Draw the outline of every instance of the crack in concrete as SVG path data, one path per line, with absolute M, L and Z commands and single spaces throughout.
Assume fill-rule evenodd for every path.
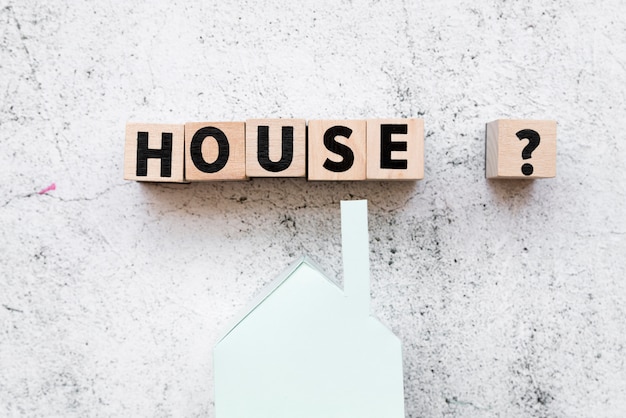
M 67 199 L 62 197 L 47 193 L 42 194 L 38 192 L 33 192 L 25 194 L 17 195 L 10 198 L 2 204 L 1 209 L 7 206 L 16 200 L 28 198 L 34 196 L 44 196 L 52 198 L 60 201 L 65 203 L 74 202 L 89 202 L 94 201 L 100 198 L 115 189 L 121 187 L 126 187 L 133 183 L 125 183 L 123 184 L 118 184 L 108 187 L 92 196 L 88 197 L 83 197 L 73 198 Z
M 445 397 L 445 402 L 450 405 L 468 406 L 473 408 L 477 410 L 487 411 L 491 409 L 490 408 L 486 408 L 481 406 L 479 406 L 474 403 L 470 401 L 460 400 L 455 396 L 450 397 L 452 398 Z
M 15 14 L 15 11 L 13 10 L 13 6 L 9 5 L 2 10 L 6 10 L 9 16 L 13 21 L 17 29 L 20 38 L 20 42 L 21 46 L 25 53 L 27 57 L 30 70 L 30 76 L 35 83 L 38 90 L 41 90 L 42 86 L 41 82 L 37 78 L 36 62 L 33 58 L 26 44 L 27 37 L 22 30 L 22 26 L 20 21 Z
M 34 192 L 30 193 L 21 195 L 17 195 L 12 197 L 6 201 L 5 201 L 1 207 L 3 208 L 7 206 L 12 202 L 19 199 L 23 199 L 31 197 L 38 194 L 37 192 Z
M 408 50 L 411 51 L 411 64 L 415 67 L 417 59 L 416 53 L 415 42 L 414 38 L 410 34 L 410 24 L 409 11 L 405 0 L 403 0 L 402 3 L 403 12 L 404 20 L 404 34 L 407 40 L 408 46 Z
M 113 190 L 117 188 L 130 186 L 129 185 L 133 183 L 121 183 L 123 184 L 118 184 L 110 186 L 90 197 L 82 197 L 66 199 L 59 196 L 51 195 L 49 196 L 53 198 L 65 203 L 74 202 L 89 202 L 94 201 L 100 198 Z
M 11 312 L 24 313 L 24 311 L 9 306 L 5 304 L 2 304 L 3 307 L 7 310 Z

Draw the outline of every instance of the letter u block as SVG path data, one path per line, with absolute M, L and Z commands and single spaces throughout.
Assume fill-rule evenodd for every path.
M 124 166 L 124 179 L 138 181 L 167 182 L 184 182 L 184 125 L 167 124 L 126 123 Z
M 247 177 L 306 177 L 306 121 L 302 119 L 248 119 L 246 123 L 246 171 Z
M 185 180 L 192 181 L 235 180 L 246 180 L 245 153 L 245 122 L 191 122 L 185 124 Z

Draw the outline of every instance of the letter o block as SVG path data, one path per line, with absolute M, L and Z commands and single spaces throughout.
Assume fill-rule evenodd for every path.
M 367 180 L 419 180 L 424 178 L 424 123 L 423 119 L 410 118 L 412 119 L 373 119 L 367 121 Z
M 185 180 L 192 181 L 235 180 L 246 180 L 245 157 L 245 122 L 191 122 L 185 124 Z
M 367 147 L 366 140 L 366 120 L 313 120 L 309 121 L 308 134 L 308 180 L 328 180 L 332 181 L 345 180 L 366 180 L 366 151 Z
M 302 119 L 248 119 L 246 123 L 246 177 L 305 177 L 306 173 L 306 121 Z

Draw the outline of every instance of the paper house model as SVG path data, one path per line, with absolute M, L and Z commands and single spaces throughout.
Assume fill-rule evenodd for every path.
M 399 339 L 369 313 L 369 250 L 366 201 L 342 202 L 342 236 L 344 271 L 344 291 L 322 273 L 308 257 L 301 258 L 261 294 L 257 300 L 217 343 L 214 350 L 216 418 L 404 418 L 403 378 L 401 345 Z

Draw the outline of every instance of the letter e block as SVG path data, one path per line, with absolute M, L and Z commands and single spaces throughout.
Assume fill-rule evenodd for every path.
M 423 119 L 410 118 L 412 119 L 375 119 L 367 121 L 367 180 L 419 180 L 424 178 L 424 124 Z
M 190 122 L 185 124 L 185 178 L 189 181 L 240 180 L 246 180 L 245 155 L 245 122 Z
M 486 124 L 486 178 L 532 179 L 539 178 L 550 178 L 556 176 L 556 138 L 557 122 L 550 120 L 520 120 L 500 119 Z
M 306 121 L 302 119 L 248 119 L 246 123 L 246 173 L 248 177 L 305 177 L 306 173 Z
M 366 139 L 366 120 L 313 120 L 308 123 L 308 180 L 366 180 L 366 171 L 367 146 Z
M 158 182 L 184 182 L 184 125 L 168 124 L 155 124 L 127 123 L 125 137 L 124 174 L 124 179 L 128 180 Z

